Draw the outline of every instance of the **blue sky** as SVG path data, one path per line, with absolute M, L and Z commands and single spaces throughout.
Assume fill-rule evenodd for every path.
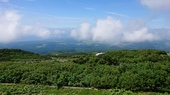
M 24 15 L 25 19 L 28 19 L 33 21 L 36 20 L 43 20 L 54 19 L 58 20 L 55 22 L 55 20 L 52 22 L 51 23 L 53 27 L 74 27 L 84 22 L 88 22 L 93 23 L 98 19 L 107 17 L 108 16 L 112 16 L 112 17 L 125 20 L 142 18 L 148 14 L 148 10 L 141 5 L 139 0 L 129 0 L 126 2 L 123 0 L 90 0 L 92 1 L 85 0 L 50 0 L 52 1 L 46 0 L 11 0 L 10 3 L 14 5 L 12 6 L 16 8 L 15 9 L 19 10 L 20 13 Z M 6 8 L 10 7 L 7 4 Z
M 8 43 L 14 41 L 18 39 L 22 40 L 22 39 L 30 37 L 38 37 L 35 39 L 47 39 L 51 37 L 57 37 L 66 33 L 72 37 L 78 40 L 88 40 L 111 44 L 116 45 L 125 42 L 141 42 L 148 41 L 169 40 L 170 32 L 169 27 L 170 29 L 170 0 L 0 0 L 0 31 L 1 35 L 0 38 L 0 43 Z M 65 31 L 65 28 L 69 28 L 69 31 Z M 161 28 L 163 31 L 160 33 Z

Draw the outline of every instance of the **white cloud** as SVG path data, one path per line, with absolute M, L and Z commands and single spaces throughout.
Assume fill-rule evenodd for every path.
M 158 37 L 154 34 L 148 32 L 148 28 L 144 27 L 140 29 L 135 31 L 129 32 L 125 32 L 123 37 L 123 41 L 128 42 L 138 42 L 149 41 L 153 41 L 158 39 Z
M 128 18 L 128 16 L 126 16 L 126 15 L 114 12 L 106 12 L 106 13 L 115 15 Z
M 137 42 L 152 41 L 159 40 L 159 36 L 155 33 L 154 32 L 150 32 L 148 28 L 143 26 L 141 23 L 134 23 L 137 25 L 133 26 L 124 26 L 122 21 L 120 20 L 115 19 L 111 17 L 107 17 L 106 19 L 101 19 L 97 20 L 97 21 L 95 26 L 91 26 L 90 24 L 86 23 L 81 24 L 77 29 L 72 30 L 71 35 L 73 37 L 80 40 L 91 40 L 104 43 L 108 43 L 114 45 L 116 45 L 125 42 Z
M 0 42 L 7 42 L 11 41 L 15 39 L 19 36 L 20 36 L 20 34 L 18 30 L 18 26 L 21 24 L 19 22 L 21 18 L 21 15 L 18 14 L 17 11 L 11 10 L 6 10 L 8 11 L 0 12 L 0 23 L 1 21 L 0 26 L 0 35 L 1 33 L 0 38 Z
M 159 39 L 166 40 L 170 40 L 170 28 L 160 28 L 156 29 L 152 29 L 149 31 L 154 31 L 157 36 L 159 36 Z
M 34 28 L 30 31 L 32 31 L 32 35 L 35 35 L 42 38 L 48 38 L 51 34 L 51 33 L 48 29 L 44 28 L 36 28 L 32 27 Z
M 24 35 L 22 36 L 28 36 L 29 35 L 36 36 L 41 38 L 45 38 L 43 39 L 51 37 L 52 35 L 54 37 L 58 35 L 66 33 L 64 32 L 66 31 L 56 30 L 58 29 L 53 30 L 55 29 L 52 30 L 45 28 L 42 27 L 37 24 L 33 25 L 26 25 L 21 27 L 22 31 L 22 32 Z
M 55 35 L 61 34 L 65 34 L 67 32 L 60 30 L 54 30 L 52 34 L 57 34 Z
M 93 27 L 92 32 L 93 33 L 92 38 L 94 41 L 109 42 L 109 43 L 111 42 L 118 43 L 116 42 L 120 40 L 117 38 L 119 38 L 121 34 L 121 31 L 123 28 L 122 22 L 119 20 L 114 19 L 111 17 L 107 17 L 106 19 L 98 20 L 95 27 Z
M 91 40 L 96 41 L 109 43 L 114 42 L 111 44 L 116 44 L 119 40 L 119 39 L 118 35 L 119 36 L 121 35 L 121 31 L 123 27 L 121 21 L 114 19 L 112 17 L 108 17 L 105 19 L 100 19 L 96 22 L 96 26 L 93 26 L 93 27 L 88 23 L 84 23 L 80 25 L 77 29 L 72 30 L 71 35 L 73 37 L 79 40 Z
M 141 3 L 151 9 L 161 11 L 170 11 L 170 0 L 141 0 Z
M 87 10 L 95 11 L 95 8 L 87 7 L 83 8 Z
M 79 28 L 72 30 L 71 35 L 73 37 L 79 40 L 83 40 L 92 39 L 89 37 L 93 34 L 90 33 L 92 33 L 91 31 L 90 24 L 89 23 L 84 23 L 80 25 Z
M 2 2 L 9 2 L 9 0 L 0 0 Z
M 0 43 L 7 43 L 13 41 L 14 41 L 19 38 L 21 37 L 28 36 L 33 35 L 31 36 L 36 36 L 42 38 L 47 38 L 51 36 L 52 34 L 52 36 L 57 35 L 64 32 L 61 31 L 60 33 L 59 30 L 50 31 L 49 29 L 42 27 L 41 26 L 37 24 L 31 25 L 21 25 L 22 15 L 18 12 L 14 10 L 4 10 L 0 12 L 0 23 L 1 21 L 0 26 Z

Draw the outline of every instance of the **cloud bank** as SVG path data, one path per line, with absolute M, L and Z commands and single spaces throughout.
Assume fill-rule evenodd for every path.
M 128 42 L 140 42 L 149 41 L 153 41 L 158 40 L 159 37 L 158 36 L 154 34 L 149 32 L 148 29 L 149 28 L 144 27 L 142 28 L 141 29 L 129 32 L 125 32 L 124 34 L 123 41 Z
M 129 25 L 125 26 L 125 25 L 121 20 L 115 19 L 111 17 L 106 17 L 108 18 L 102 19 L 97 20 L 96 25 L 93 26 L 88 23 L 84 23 L 82 24 L 77 28 L 73 30 L 72 29 L 71 36 L 75 38 L 75 39 L 82 40 L 90 40 L 115 45 L 122 43 L 129 42 L 138 42 L 151 41 L 155 41 L 159 40 L 164 39 L 165 36 L 160 36 L 162 32 L 157 32 L 157 30 L 150 29 L 143 25 L 141 21 L 141 24 L 140 21 L 137 21 L 137 23 L 129 23 Z M 169 35 L 170 34 L 169 31 L 165 31 L 164 33 L 165 35 Z M 163 30 L 167 30 L 169 29 L 165 29 Z
M 100 19 L 97 21 L 95 26 L 93 26 L 88 23 L 84 23 L 80 25 L 77 29 L 72 30 L 71 35 L 73 37 L 79 40 L 91 40 L 101 42 L 109 42 L 109 43 L 114 41 L 114 42 L 118 41 L 117 37 L 121 36 L 121 31 L 123 26 L 121 21 L 111 18 L 113 17 L 108 17 L 105 19 Z
M 20 23 L 22 19 L 22 16 L 18 11 L 14 10 L 1 10 L 0 15 L 0 43 L 7 43 L 13 41 L 14 41 L 19 38 L 21 37 L 28 36 L 36 36 L 42 38 L 47 38 L 51 36 L 52 35 L 57 35 L 61 33 L 65 33 L 63 31 L 55 30 L 51 31 L 48 29 L 43 27 L 42 28 L 40 24 L 27 25 L 23 25 Z
M 73 37 L 76 39 L 81 40 L 89 40 L 116 45 L 121 44 L 119 43 L 124 43 L 128 42 L 133 43 L 138 42 L 153 41 L 166 40 L 170 40 L 169 35 L 170 37 L 170 28 L 166 28 L 152 29 L 146 26 L 148 21 L 142 20 L 134 20 L 130 22 L 126 22 L 126 24 L 122 21 L 118 19 L 115 19 L 111 17 L 107 17 L 106 19 L 99 19 L 97 20 L 95 25 L 91 25 L 88 23 L 84 23 L 79 26 L 79 27 L 72 30 L 71 35 Z M 140 0 L 140 3 L 145 6 L 150 10 L 156 11 L 162 15 L 162 13 L 167 16 L 169 15 L 170 7 L 170 0 Z M 124 17 L 128 17 L 125 15 L 119 14 L 112 12 L 108 12 L 106 13 L 118 15 Z M 152 19 L 149 20 L 152 21 Z
M 156 10 L 159 11 L 170 11 L 170 0 L 141 0 L 141 4 L 142 4 L 146 6 L 150 9 Z
M 132 42 L 142 42 L 149 41 L 166 40 L 170 40 L 170 30 L 169 28 L 159 29 L 151 29 L 147 27 L 145 21 L 141 20 L 134 20 L 133 22 L 129 22 L 125 24 L 122 20 L 116 19 L 108 16 L 104 19 L 98 19 L 95 24 L 91 25 L 90 23 L 83 23 L 79 25 L 80 26 L 72 30 L 70 35 L 74 38 L 78 40 L 86 40 L 99 42 L 103 43 L 107 43 L 113 45 L 117 45 L 121 43 Z M 48 38 L 52 36 L 56 36 L 65 33 L 65 31 L 57 30 L 51 30 L 45 27 L 42 27 L 41 23 L 34 23 L 31 25 L 24 25 L 21 23 L 23 19 L 23 15 L 18 12 L 18 11 L 14 10 L 0 9 L 0 43 L 7 43 L 15 40 L 21 38 L 28 36 L 35 36 L 41 38 Z M 152 10 L 167 12 L 169 13 L 170 9 L 170 0 L 140 0 L 140 3 L 145 6 Z M 117 15 L 121 17 L 127 17 L 126 15 L 120 14 L 113 12 L 107 12 L 105 13 Z M 6 0 L 0 0 L 0 2 L 8 3 L 10 1 Z M 26 0 L 29 1 L 35 1 L 33 0 Z M 90 8 L 85 8 L 88 9 L 92 9 Z

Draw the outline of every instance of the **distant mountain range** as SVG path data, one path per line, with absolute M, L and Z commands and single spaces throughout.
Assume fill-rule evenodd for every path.
M 170 42 L 166 41 L 153 42 L 149 42 L 131 43 L 123 43 L 119 45 L 114 46 L 112 45 L 104 44 L 95 42 L 87 41 L 78 41 L 71 38 L 66 39 L 62 38 L 58 39 L 52 39 L 46 40 L 28 41 L 24 41 L 14 42 L 6 44 L 0 44 L 0 48 L 12 48 L 25 50 L 41 54 L 51 54 L 53 52 L 95 52 L 93 51 L 98 52 L 111 50 L 120 49 L 153 49 L 164 50 L 168 52 L 170 52 Z

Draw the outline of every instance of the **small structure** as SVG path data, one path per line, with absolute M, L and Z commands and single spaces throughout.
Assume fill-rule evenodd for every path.
M 167 55 L 170 56 L 170 52 L 168 52 Z
M 98 53 L 97 52 L 96 56 L 100 56 L 105 54 L 102 52 Z

